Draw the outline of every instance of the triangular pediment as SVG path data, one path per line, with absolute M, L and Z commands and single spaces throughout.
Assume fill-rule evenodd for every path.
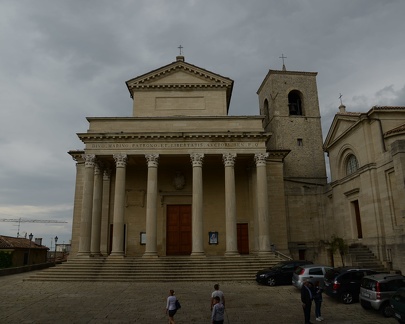
M 324 143 L 324 149 L 326 150 L 333 144 L 338 141 L 354 127 L 360 120 L 361 113 L 353 113 L 349 114 L 336 114 L 327 135 L 326 139 Z
M 134 116 L 155 116 L 194 115 L 225 115 L 228 113 L 233 87 L 233 80 L 185 62 L 183 56 L 178 56 L 176 61 L 152 71 L 134 78 L 126 82 L 129 91 L 131 96 L 134 100 Z
M 191 73 L 181 70 L 176 70 L 153 79 L 145 81 L 145 84 L 157 85 L 160 84 L 181 84 L 185 85 L 190 84 L 208 84 L 214 82 L 210 79 L 193 74 L 195 73 Z
M 232 80 L 183 61 L 177 61 L 170 64 L 140 76 L 134 78 L 126 82 L 127 86 L 131 93 L 135 89 L 155 88 L 160 86 L 165 87 L 171 85 L 178 87 L 200 86 L 205 87 L 209 86 L 214 87 L 221 87 L 232 88 L 233 82 Z

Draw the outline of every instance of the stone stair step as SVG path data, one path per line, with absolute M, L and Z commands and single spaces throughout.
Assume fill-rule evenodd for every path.
M 173 281 L 210 281 L 214 280 L 223 281 L 247 281 L 254 280 L 256 272 L 261 269 L 272 266 L 282 260 L 273 254 L 266 257 L 247 256 L 231 258 L 221 257 L 192 258 L 188 257 L 165 257 L 149 259 L 138 257 L 117 259 L 103 258 L 80 258 L 70 259 L 66 262 L 36 273 L 36 274 L 25 279 L 32 281 L 135 281 L 160 281 L 164 282 Z M 217 269 L 222 269 L 219 274 Z
M 352 265 L 355 266 L 373 269 L 374 270 L 383 272 L 387 271 L 384 266 L 376 257 L 368 247 L 360 244 L 356 244 L 355 246 L 350 246 L 349 249 L 349 254 L 351 255 L 352 261 Z

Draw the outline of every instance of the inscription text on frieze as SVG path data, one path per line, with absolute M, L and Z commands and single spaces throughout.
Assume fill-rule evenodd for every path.
M 152 149 L 160 149 L 197 148 L 201 149 L 224 148 L 258 148 L 264 146 L 264 143 L 246 142 L 197 142 L 195 143 L 91 143 L 87 145 L 87 149 Z

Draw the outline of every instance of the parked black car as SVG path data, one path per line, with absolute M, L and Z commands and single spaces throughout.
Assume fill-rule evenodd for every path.
M 312 261 L 300 260 L 292 260 L 288 261 L 283 261 L 270 268 L 264 269 L 257 272 L 256 276 L 256 280 L 259 284 L 263 284 L 271 286 L 280 285 L 284 284 L 287 285 L 291 285 L 292 281 L 292 276 L 295 269 L 299 266 L 307 264 L 312 264 Z
M 339 268 L 334 268 L 326 272 L 324 282 L 324 292 L 329 296 L 340 299 L 344 304 L 349 304 L 359 299 L 360 286 L 362 278 L 367 275 L 378 273 L 371 269 L 365 269 L 353 267 L 337 267 Z
M 401 288 L 391 297 L 390 301 L 394 314 L 394 318 L 397 319 L 398 323 L 405 324 L 405 288 Z

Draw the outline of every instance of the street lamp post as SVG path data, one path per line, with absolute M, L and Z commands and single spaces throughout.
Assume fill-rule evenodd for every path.
M 29 250 L 27 263 L 29 266 L 30 262 L 30 254 L 31 246 L 31 242 L 33 238 L 33 234 L 31 232 L 29 235 L 30 244 L 29 245 Z
M 55 266 L 56 264 L 56 251 L 58 238 L 56 235 L 54 239 L 55 241 L 55 248 L 54 261 Z

